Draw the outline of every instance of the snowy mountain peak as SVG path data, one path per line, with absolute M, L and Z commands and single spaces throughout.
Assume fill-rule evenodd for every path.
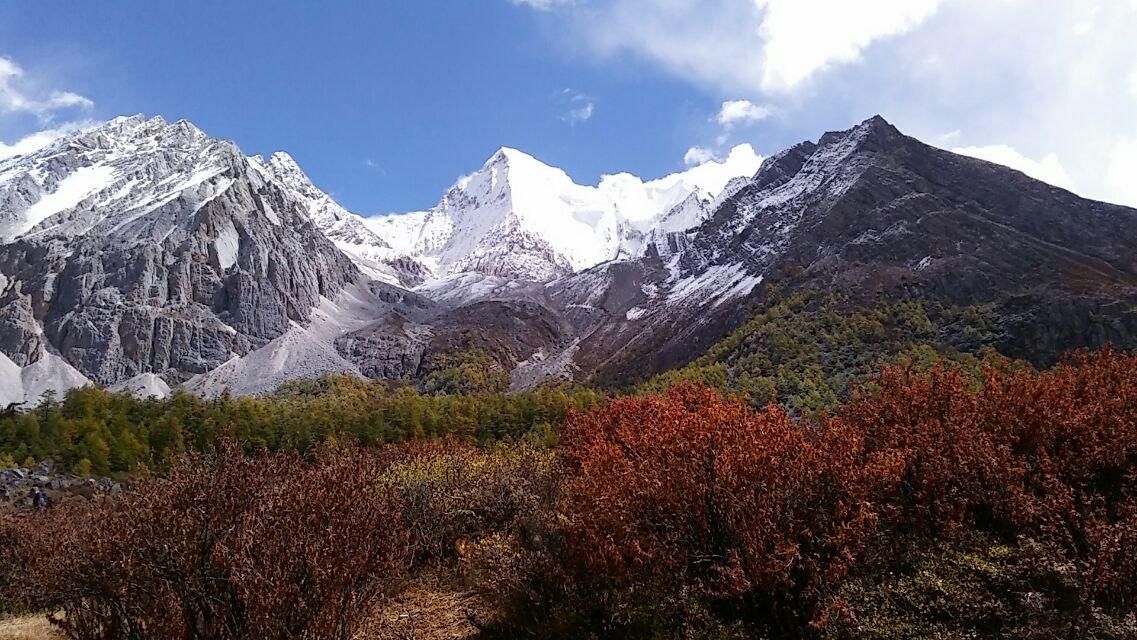
M 293 181 L 311 184 L 311 182 L 307 175 L 291 155 L 284 151 L 277 151 L 271 154 L 265 166 L 271 167 L 278 176 Z
M 354 264 L 310 223 L 311 198 L 319 199 L 323 192 L 295 190 L 271 174 L 264 163 L 248 158 L 231 142 L 211 138 L 190 122 L 135 116 L 118 118 L 63 137 L 31 153 L 0 160 L 0 386 L 0 396 L 23 402 L 46 388 L 57 390 L 89 381 L 107 385 L 146 374 L 166 375 L 175 381 L 205 371 L 276 338 L 310 317 L 313 307 L 361 277 Z
M 512 147 L 501 147 L 475 172 L 461 178 L 431 211 L 369 218 L 368 225 L 393 246 L 418 257 L 423 264 L 430 265 L 437 278 L 469 271 L 512 279 L 545 281 L 616 258 L 632 258 L 643 254 L 651 243 L 696 226 L 709 214 L 710 206 L 732 179 L 752 176 L 763 160 L 749 145 L 739 145 L 722 161 L 712 161 L 657 180 L 646 181 L 629 173 L 605 174 L 596 186 L 576 184 L 568 174 Z
M 503 146 L 498 149 L 483 166 L 488 166 L 503 162 L 508 163 L 511 161 L 522 162 L 541 163 L 532 156 L 518 149 L 506 146 Z
M 316 227 L 356 264 L 359 269 L 370 278 L 390 284 L 410 286 L 421 281 L 428 270 L 414 256 L 396 250 L 361 217 L 348 211 L 315 185 L 290 154 L 278 150 L 266 161 L 260 156 L 249 157 L 249 163 L 282 185 L 302 203 L 302 208 Z

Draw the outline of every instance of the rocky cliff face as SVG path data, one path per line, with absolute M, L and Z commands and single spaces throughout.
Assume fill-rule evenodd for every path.
M 107 385 L 147 373 L 160 373 L 175 381 L 210 370 L 236 355 L 243 355 L 282 334 L 294 323 L 306 321 L 322 298 L 331 298 L 360 275 L 355 265 L 316 228 L 303 201 L 229 142 L 211 139 L 188 123 L 136 117 L 118 119 L 96 129 L 58 141 L 34 154 L 10 159 L 0 164 L 0 192 L 6 205 L 0 211 L 9 242 L 0 246 L 0 269 L 6 281 L 0 300 L 0 352 L 21 368 L 53 355 L 91 380 Z

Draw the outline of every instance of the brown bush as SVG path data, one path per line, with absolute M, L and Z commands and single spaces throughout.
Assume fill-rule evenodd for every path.
M 1107 350 L 1077 356 L 1048 372 L 989 366 L 979 377 L 949 367 L 888 367 L 835 417 L 796 421 L 776 405 L 757 411 L 702 386 L 685 385 L 662 394 L 620 399 L 593 413 L 571 416 L 557 451 L 522 446 L 482 450 L 451 442 L 328 452 L 312 464 L 288 455 L 246 459 L 232 444 L 211 455 L 186 457 L 164 478 L 143 478 L 129 495 L 0 522 L 0 606 L 64 612 L 58 623 L 73 638 L 347 638 L 390 580 L 427 563 L 461 567 L 501 614 L 482 625 L 502 637 L 729 637 L 761 632 L 780 637 L 814 636 L 820 626 L 832 637 L 905 637 L 909 630 L 948 624 L 962 635 L 990 635 L 1012 629 L 1022 637 L 1126 636 L 1137 599 L 1137 358 Z
M 286 454 L 247 459 L 229 443 L 213 454 L 186 456 L 166 477 L 141 480 L 132 494 L 75 508 L 62 508 L 22 521 L 17 553 L 26 570 L 9 589 L 26 609 L 63 612 L 53 620 L 71 638 L 348 638 L 383 587 L 406 570 L 410 556 L 409 535 L 393 494 L 373 482 L 383 469 L 377 457 L 356 450 L 338 451 L 313 465 Z
M 378 479 L 379 487 L 396 495 L 405 521 L 410 525 L 418 563 L 455 559 L 473 549 L 481 539 L 491 535 L 509 534 L 520 527 L 529 526 L 540 511 L 549 508 L 558 490 L 561 478 L 559 459 L 551 450 L 531 445 L 499 445 L 486 450 L 451 441 L 430 443 L 417 442 L 390 448 L 387 454 L 393 462 Z
M 1064 636 L 1086 635 L 1110 620 L 1126 620 L 1137 601 L 1137 358 L 1109 350 L 1080 354 L 1044 373 L 1003 365 L 987 367 L 978 378 L 951 366 L 887 368 L 833 419 L 794 421 L 776 406 L 757 412 L 701 386 L 681 386 L 665 394 L 615 400 L 604 409 L 570 419 L 563 436 L 566 477 L 561 499 L 540 537 L 488 539 L 484 549 L 496 587 L 514 632 L 654 637 L 711 606 L 720 620 L 748 620 L 777 636 L 809 635 L 840 611 L 844 621 L 858 614 L 841 602 L 840 592 L 851 577 L 908 575 L 920 557 L 954 548 L 967 555 L 976 535 L 1022 559 L 1015 576 L 995 576 L 991 585 L 1014 584 L 1025 592 L 1000 594 L 1006 603 L 1033 594 L 1061 612 L 1023 619 L 1061 621 Z M 967 610 L 967 588 L 954 584 L 934 610 Z M 873 606 L 872 594 L 859 591 L 857 606 Z

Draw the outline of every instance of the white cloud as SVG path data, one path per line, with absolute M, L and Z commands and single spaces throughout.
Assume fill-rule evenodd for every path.
M 702 0 L 698 3 L 679 0 L 597 0 L 587 4 L 570 0 L 511 0 L 512 4 L 528 6 L 540 10 L 576 5 L 578 9 L 565 24 L 574 40 L 583 40 L 593 54 L 606 58 L 626 53 L 654 63 L 672 74 L 720 90 L 747 95 L 793 89 L 815 73 L 835 64 L 853 62 L 875 40 L 908 32 L 933 14 L 941 0 Z
M 687 151 L 684 161 L 688 166 L 694 166 L 719 157 L 730 139 L 735 127 L 749 125 L 767 118 L 773 113 L 772 109 L 765 105 L 759 105 L 747 100 L 729 100 L 721 103 L 721 107 L 713 119 L 721 128 L 715 137 L 714 148 L 702 146 L 694 146 Z
M 0 141 L 0 160 L 19 155 L 31 153 L 44 147 L 60 137 L 92 125 L 91 121 L 66 123 L 57 127 L 35 132 L 27 135 L 10 144 Z
M 1130 73 L 1128 77 L 1128 84 L 1130 93 L 1133 97 L 1137 98 L 1137 67 L 1134 67 Z
M 1004 145 L 989 145 L 987 146 L 957 147 L 951 150 L 956 153 L 973 157 L 1003 165 L 1019 171 L 1031 177 L 1068 190 L 1074 190 L 1073 182 L 1055 153 L 1046 154 L 1041 160 L 1034 160 L 1022 154 L 1010 146 Z
M 575 125 L 587 121 L 593 116 L 595 108 L 595 102 L 588 96 L 566 88 L 561 93 L 561 97 L 562 103 L 568 108 L 560 118 L 571 125 Z
M 755 104 L 747 100 L 732 100 L 723 102 L 717 117 L 717 122 L 728 130 L 739 124 L 746 125 L 767 118 L 772 112 L 769 107 Z
M 94 105 L 90 99 L 70 91 L 48 90 L 39 90 L 34 83 L 28 80 L 23 69 L 11 59 L 0 56 L 0 115 L 25 113 L 34 115 L 44 122 L 50 122 L 57 111 L 71 108 L 90 109 Z
M 701 0 L 697 2 L 678 0 L 597 0 L 557 16 L 557 29 L 573 51 L 582 50 L 602 60 L 627 56 L 646 61 L 670 74 L 707 87 L 732 90 L 735 95 L 748 95 L 758 88 L 761 80 L 760 50 L 761 42 L 757 29 L 762 15 L 753 0 Z
M 710 161 L 718 159 L 716 155 L 710 148 L 695 146 L 687 150 L 684 156 L 684 164 L 688 167 L 698 166 Z
M 765 11 L 759 31 L 764 41 L 762 87 L 767 90 L 781 91 L 794 88 L 815 73 L 832 65 L 858 60 L 862 51 L 875 40 L 907 32 L 931 16 L 939 4 L 939 0 L 754 0 Z
M 519 6 L 526 6 L 543 11 L 547 11 L 562 6 L 567 6 L 575 3 L 575 0 L 510 0 L 512 4 Z
M 1101 12 L 1100 6 L 1091 6 L 1084 16 L 1072 25 L 1072 29 L 1073 33 L 1078 36 L 1084 36 L 1089 34 L 1095 28 L 1097 19 Z
M 590 102 L 586 102 L 580 106 L 569 110 L 564 114 L 563 119 L 570 124 L 577 124 L 589 120 L 592 116 L 594 112 L 594 103 Z
M 1106 174 L 1106 186 L 1108 190 L 1103 194 L 1109 201 L 1130 206 L 1137 207 L 1137 139 L 1125 139 L 1116 143 L 1110 153 Z

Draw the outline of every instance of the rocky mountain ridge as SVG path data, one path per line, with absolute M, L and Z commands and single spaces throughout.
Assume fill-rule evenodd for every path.
M 980 339 L 950 332 L 935 339 L 945 347 L 973 351 L 986 346 L 1045 365 L 1067 348 L 1112 343 L 1137 347 L 1137 267 L 1131 245 L 1137 237 L 1137 210 L 1086 200 L 1001 166 L 939 150 L 900 133 L 880 117 L 794 146 L 755 165 L 757 156 L 737 148 L 730 159 L 650 182 L 621 173 L 590 188 L 516 150 L 504 149 L 450 190 L 433 210 L 368 219 L 347 211 L 314 185 L 288 154 L 247 158 L 230 142 L 213 140 L 186 122 L 121 118 L 0 165 L 0 401 L 19 403 L 89 381 L 160 395 L 179 385 L 200 394 L 271 392 L 281 381 L 328 372 L 419 383 L 452 379 L 444 371 L 476 362 L 515 389 L 561 379 L 623 384 L 691 361 L 779 297 L 802 291 L 840 291 L 852 309 L 905 299 L 942 308 L 983 308 L 992 326 Z

